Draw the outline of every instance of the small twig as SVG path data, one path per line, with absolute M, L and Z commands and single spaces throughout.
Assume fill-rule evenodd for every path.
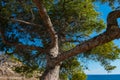
M 11 21 L 13 22 L 17 22 L 22 23 L 33 26 L 42 27 L 42 25 L 37 24 L 29 22 L 23 20 L 15 19 L 12 18 Z

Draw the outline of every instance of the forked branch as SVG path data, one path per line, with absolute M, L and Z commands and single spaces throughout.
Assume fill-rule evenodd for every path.
M 55 58 L 56 60 L 55 59 L 55 64 L 59 64 L 60 62 L 65 60 L 73 56 L 77 56 L 75 55 L 85 52 L 94 48 L 100 45 L 104 44 L 113 40 L 116 39 L 120 38 L 120 30 L 117 22 L 117 18 L 119 18 L 120 16 L 120 10 L 115 10 L 117 11 L 114 11 L 110 13 L 109 14 L 107 18 L 107 31 L 89 40 L 84 42 L 83 43 L 78 45 L 72 49 L 63 53 L 57 56 L 59 57 Z
M 50 35 L 51 39 L 51 46 L 55 46 L 57 42 L 58 36 L 56 35 L 56 31 L 55 31 L 52 23 L 49 16 L 48 15 L 46 9 L 43 4 L 43 0 L 33 0 L 33 1 L 36 5 L 39 11 L 40 16 L 43 21 L 43 22 L 47 29 Z

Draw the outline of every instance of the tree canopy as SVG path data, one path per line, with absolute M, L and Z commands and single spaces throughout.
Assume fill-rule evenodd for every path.
M 62 62 L 60 69 L 60 78 L 64 80 L 67 80 L 68 78 L 72 80 L 85 80 L 86 76 L 83 70 L 86 66 L 85 65 L 81 65 L 81 62 L 84 62 L 87 58 L 87 61 L 92 60 L 100 62 L 105 68 L 107 71 L 114 69 L 115 67 L 110 64 L 110 62 L 119 58 L 120 50 L 120 48 L 114 44 L 113 39 L 115 38 L 119 38 L 120 36 L 115 33 L 114 28 L 113 31 L 111 29 L 107 31 L 101 35 L 100 33 L 107 28 L 105 23 L 104 23 L 103 19 L 100 18 L 100 13 L 96 11 L 96 9 L 94 3 L 98 1 L 96 0 L 42 0 L 44 1 L 36 0 L 0 0 L 0 51 L 4 51 L 4 52 L 13 56 L 18 60 L 24 64 L 26 65 L 19 68 L 14 69 L 19 72 L 23 72 L 27 74 L 35 70 L 39 70 L 40 72 L 44 72 L 46 67 L 47 61 L 47 57 L 52 55 L 48 54 L 48 53 L 55 43 L 54 44 L 55 38 L 52 36 L 57 35 L 58 37 L 58 41 L 59 53 L 60 55 L 54 60 L 56 60 L 56 64 Z M 114 6 L 114 2 L 119 2 L 119 0 L 101 0 L 99 1 L 103 3 L 108 2 L 112 7 Z M 81 51 L 75 48 L 77 47 L 83 49 L 81 48 L 85 46 L 84 45 L 84 42 L 88 47 L 83 50 L 84 51 L 78 52 Z M 48 24 L 46 18 L 50 18 L 52 28 L 49 26 L 47 27 Z M 49 17 L 44 15 L 43 11 L 42 13 L 42 9 L 46 8 L 47 12 L 46 15 L 49 15 Z M 67 53 L 74 49 L 76 52 L 74 55 L 71 51 L 71 56 Z M 101 36 L 92 38 L 91 35 L 94 33 L 98 34 L 95 36 Z M 91 49 L 87 50 L 90 44 L 91 48 Z M 65 55 L 65 58 L 61 57 L 61 55 Z M 117 35 L 116 37 L 112 36 L 113 34 Z M 103 41 L 96 42 L 98 40 L 103 40 Z M 41 6 L 38 2 L 42 2 Z M 107 37 L 103 35 L 108 35 L 108 37 Z M 90 43 L 89 45 L 90 41 L 95 41 Z M 99 47 L 98 44 L 99 42 L 100 42 Z M 116 18 L 119 16 L 115 16 Z M 110 40 L 107 38 L 111 38 Z M 83 45 L 83 46 L 79 46 L 79 45 Z M 106 42 L 102 42 L 105 41 L 106 39 Z M 119 9 L 118 12 L 120 12 Z M 109 24 L 112 25 L 114 24 Z M 63 59 L 64 61 L 61 60 Z

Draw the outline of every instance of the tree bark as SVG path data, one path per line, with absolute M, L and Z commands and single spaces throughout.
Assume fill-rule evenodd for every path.
M 116 39 L 120 38 L 120 29 L 118 25 L 117 18 L 119 18 L 120 16 L 120 10 L 116 10 L 111 12 L 110 12 L 107 17 L 107 28 L 105 32 L 89 40 L 82 43 L 83 44 L 78 44 L 77 46 L 70 50 L 62 53 L 57 56 L 59 57 L 56 57 L 55 62 L 57 64 L 58 64 L 63 61 L 73 56 L 75 56 L 81 53 L 85 52 L 94 48 L 100 45 L 102 45 L 115 39 Z
M 117 23 L 117 18 L 120 17 L 120 10 L 114 11 L 109 14 L 107 18 L 107 31 L 102 34 L 99 35 L 85 42 L 82 42 L 84 43 L 78 45 L 72 49 L 61 54 L 59 54 L 58 41 L 58 36 L 55 31 L 49 16 L 47 13 L 47 12 L 43 4 L 43 0 L 33 0 L 37 7 L 39 11 L 39 13 L 42 19 L 44 24 L 47 29 L 49 34 L 50 34 L 51 41 L 50 48 L 48 52 L 47 54 L 46 52 L 47 58 L 46 56 L 47 62 L 46 69 L 42 76 L 41 76 L 40 80 L 59 80 L 59 76 L 60 64 L 59 66 L 60 62 L 61 62 L 73 56 L 77 56 L 75 55 L 82 53 L 86 51 L 94 48 L 98 46 L 113 40 L 116 39 L 120 38 L 120 30 Z
M 41 79 L 42 80 L 59 80 L 59 74 L 60 66 L 55 66 L 55 68 L 46 70 L 45 73 L 47 75 L 43 75 Z
M 50 35 L 51 41 L 50 48 L 49 48 L 46 50 L 43 49 L 39 47 L 23 45 L 20 45 L 15 42 L 16 43 L 7 42 L 9 41 L 5 39 L 4 30 L 0 29 L 0 34 L 2 38 L 3 43 L 10 45 L 14 45 L 18 47 L 15 48 L 20 47 L 34 49 L 38 50 L 39 52 L 41 51 L 45 53 L 46 53 L 46 57 L 47 61 L 46 68 L 43 74 L 40 78 L 40 80 L 59 80 L 60 63 L 65 60 L 71 57 L 76 56 L 76 55 L 87 51 L 88 50 L 90 50 L 98 46 L 106 43 L 115 39 L 116 39 L 120 38 L 120 29 L 117 22 L 117 18 L 119 18 L 120 16 L 120 10 L 117 10 L 110 13 L 107 18 L 107 31 L 87 41 L 82 43 L 82 44 L 77 45 L 77 46 L 70 50 L 62 53 L 63 54 L 59 54 L 58 40 L 58 36 L 55 30 L 48 14 L 47 13 L 47 12 L 43 4 L 43 0 L 33 0 L 33 1 L 36 5 L 39 11 L 40 16 L 43 21 L 44 24 L 47 29 L 47 30 Z M 44 27 L 37 24 L 32 23 L 20 20 L 15 19 L 11 19 L 11 21 L 17 21 L 17 22 L 26 24 L 39 27 Z M 4 19 L 0 14 L 1 22 Z
M 116 39 L 120 38 L 120 29 L 115 29 L 108 32 L 104 32 L 103 34 L 100 34 L 100 35 L 93 38 L 89 40 L 84 42 L 84 43 L 78 45 L 72 49 L 63 53 L 59 54 L 58 57 L 56 57 L 54 61 L 55 61 L 55 64 L 58 64 L 63 61 L 69 58 L 77 55 L 83 53 L 96 47 L 100 45 L 102 45 L 115 39 Z
M 45 71 L 41 77 L 40 80 L 59 80 L 59 75 L 60 65 L 59 64 L 55 65 L 54 61 L 54 57 L 55 58 L 58 56 L 59 52 L 58 44 L 58 40 L 56 37 L 56 45 L 52 48 L 50 49 L 49 54 L 48 53 L 46 57 L 47 61 L 46 70 Z
M 51 69 L 48 65 L 45 71 L 41 77 L 40 76 L 40 80 L 59 80 L 59 75 L 60 65 L 57 65 L 55 66 L 52 68 Z M 52 66 L 52 63 L 51 64 Z
M 46 10 L 43 4 L 43 0 L 33 0 L 39 10 L 39 15 L 40 13 L 41 19 L 42 19 L 44 24 L 47 29 L 49 34 L 50 34 L 51 41 L 50 48 L 48 52 L 47 54 L 46 52 L 47 57 L 46 55 L 47 62 L 46 69 L 42 76 L 41 75 L 40 80 L 58 80 L 59 79 L 59 75 L 60 65 L 58 64 L 56 65 L 54 61 L 54 57 L 55 59 L 57 57 L 59 53 L 58 40 L 58 35 L 56 33 L 56 31 L 55 31 L 50 18 L 49 15 L 48 15 Z

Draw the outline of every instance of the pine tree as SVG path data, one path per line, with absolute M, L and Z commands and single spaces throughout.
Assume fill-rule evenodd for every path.
M 13 55 L 15 57 L 21 62 L 25 65 L 20 68 L 16 67 L 16 71 L 20 72 L 29 73 L 35 70 L 39 70 L 39 72 L 43 75 L 39 77 L 42 80 L 58 80 L 60 79 L 65 80 L 69 79 L 74 80 L 85 80 L 86 77 L 84 72 L 83 71 L 84 65 L 80 64 L 85 59 L 89 60 L 91 59 L 97 61 L 98 61 L 104 66 L 107 71 L 111 70 L 115 68 L 115 66 L 110 65 L 110 61 L 112 61 L 119 58 L 120 49 L 114 44 L 112 40 L 120 38 L 120 30 L 118 26 L 117 20 L 120 16 L 120 10 L 117 10 L 110 12 L 107 18 L 107 28 L 103 20 L 98 17 L 100 13 L 95 10 L 95 7 L 94 2 L 97 0 L 8 0 L 10 1 L 4 0 L 0 0 L 0 50 Z M 94 33 L 98 34 L 96 36 L 92 38 L 90 36 Z M 102 0 L 102 2 L 105 2 L 114 3 L 111 1 Z M 106 29 L 106 31 L 101 34 L 99 33 L 104 29 Z

